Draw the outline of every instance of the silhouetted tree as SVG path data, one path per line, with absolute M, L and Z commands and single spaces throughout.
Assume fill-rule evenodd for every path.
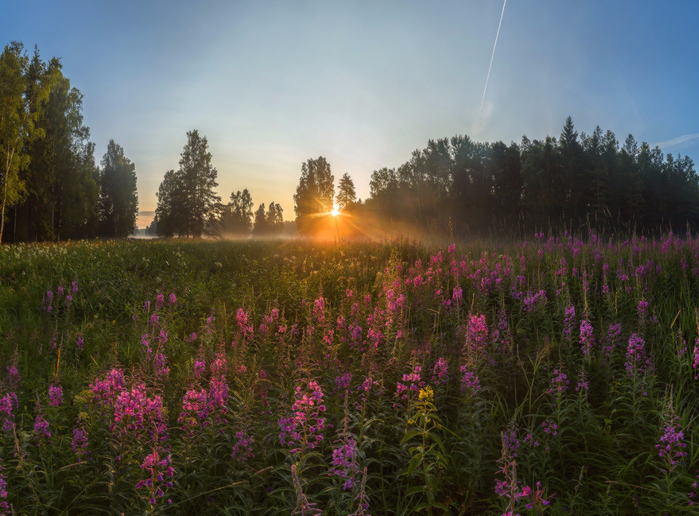
M 302 165 L 302 174 L 294 198 L 297 227 L 300 232 L 306 232 L 309 228 L 309 221 L 312 215 L 326 213 L 332 211 L 334 196 L 334 178 L 329 164 L 323 156 L 316 159 L 310 159 Z
M 105 236 L 112 237 L 125 237 L 131 234 L 136 227 L 136 219 L 138 211 L 137 180 L 135 170 L 135 166 L 129 159 L 125 157 L 123 148 L 111 139 L 101 163 L 102 167 L 99 177 L 100 189 L 99 203 L 100 223 L 100 233 Z
M 426 229 L 439 228 L 446 232 L 448 227 L 460 232 L 489 232 L 497 230 L 580 227 L 584 224 L 613 227 L 658 229 L 663 222 L 680 231 L 686 223 L 695 226 L 699 223 L 699 181 L 690 158 L 664 157 L 659 148 L 652 149 L 646 144 L 639 145 L 630 134 L 621 149 L 614 133 L 596 128 L 591 135 L 577 135 L 572 119 L 568 116 L 559 137 L 533 141 L 524 136 L 520 145 L 497 142 L 493 144 L 477 142 L 462 134 L 449 139 L 429 140 L 426 148 L 415 150 L 409 160 L 396 169 L 382 168 L 371 173 L 370 197 L 361 208 L 390 221 L 406 221 Z
M 181 235 L 191 235 L 197 238 L 202 235 L 209 220 L 217 217 L 219 209 L 220 198 L 213 189 L 218 186 L 217 180 L 217 171 L 211 163 L 212 156 L 208 149 L 208 143 L 206 137 L 201 137 L 196 129 L 187 133 L 187 142 L 181 155 L 180 166 L 178 173 L 179 179 L 178 184 L 182 190 L 182 226 L 177 228 L 177 233 Z
M 158 202 L 155 214 L 157 221 L 157 234 L 161 236 L 171 237 L 180 233 L 185 226 L 186 222 L 184 218 L 184 191 L 180 183 L 181 176 L 173 170 L 167 171 L 157 193 Z
M 284 227 L 283 211 L 282 207 L 274 202 L 271 202 L 268 208 L 266 219 L 267 225 L 271 234 L 277 234 L 282 232 Z
M 158 235 L 158 219 L 155 215 L 152 221 L 145 229 L 145 235 L 148 236 L 154 236 Z
M 222 232 L 226 234 L 237 235 L 245 235 L 249 233 L 252 227 L 253 221 L 253 203 L 249 190 L 245 189 L 242 192 L 238 191 L 231 194 L 229 204 L 224 207 L 221 222 Z
M 337 203 L 340 211 L 346 210 L 347 206 L 356 201 L 356 193 L 354 184 L 348 173 L 345 173 L 340 180 L 337 197 Z
M 261 203 L 255 212 L 254 217 L 253 236 L 264 236 L 270 233 L 270 228 L 267 219 L 265 208 L 265 204 Z

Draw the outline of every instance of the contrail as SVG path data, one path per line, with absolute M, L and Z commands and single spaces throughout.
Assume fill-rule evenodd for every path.
M 482 111 L 483 104 L 487 89 L 489 78 L 491 72 L 493 60 L 497 43 L 502 22 L 504 15 L 507 0 L 504 0 L 501 16 L 496 35 L 496 37 L 492 53 L 488 72 L 479 111 L 479 118 Z

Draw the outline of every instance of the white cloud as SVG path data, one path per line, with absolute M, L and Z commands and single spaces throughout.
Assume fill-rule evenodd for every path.
M 699 133 L 695 133 L 693 134 L 685 134 L 669 140 L 656 143 L 651 147 L 668 148 L 683 144 L 699 138 Z

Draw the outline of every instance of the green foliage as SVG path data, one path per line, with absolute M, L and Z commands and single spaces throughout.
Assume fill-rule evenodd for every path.
M 19 173 L 28 167 L 31 159 L 25 148 L 33 141 L 45 135 L 45 130 L 37 125 L 54 83 L 60 75 L 60 63 L 56 58 L 47 66 L 41 61 L 37 50 L 30 62 L 22 44 L 18 42 L 13 42 L 5 46 L 0 58 L 0 155 L 2 159 L 0 170 L 0 242 L 5 228 L 6 209 L 22 201 L 27 194 L 25 178 Z

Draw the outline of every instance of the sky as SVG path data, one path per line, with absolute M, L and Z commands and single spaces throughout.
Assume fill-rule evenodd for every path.
M 571 116 L 579 132 L 591 133 L 597 125 L 613 131 L 622 144 L 628 133 L 668 153 L 687 155 L 699 164 L 699 40 L 696 36 L 699 2 L 508 0 L 504 12 L 502 0 L 418 1 L 225 1 L 95 0 L 78 1 L 0 0 L 0 42 L 21 41 L 30 51 L 36 44 L 44 60 L 60 57 L 64 73 L 83 94 L 83 113 L 99 161 L 113 138 L 137 167 L 140 228 L 150 223 L 157 203 L 156 192 L 166 170 L 177 169 L 187 131 L 196 129 L 207 138 L 218 175 L 218 194 L 227 202 L 231 192 L 248 188 L 255 204 L 279 202 L 288 221 L 294 218 L 293 197 L 304 161 L 323 155 L 329 162 L 337 182 L 345 172 L 353 178 L 359 198 L 368 198 L 370 174 L 381 167 L 398 167 L 430 139 L 466 134 L 479 141 L 519 142 L 524 134 L 533 139 L 559 135 L 566 117 Z M 493 48 L 502 13 L 502 21 L 494 55 Z M 484 97 L 483 93 L 492 56 L 492 67 Z

